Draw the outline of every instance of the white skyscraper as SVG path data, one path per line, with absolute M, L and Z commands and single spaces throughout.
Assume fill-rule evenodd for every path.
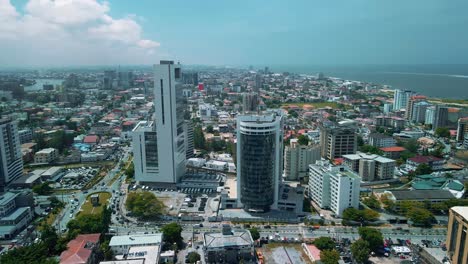
M 408 102 L 410 97 L 415 93 L 409 90 L 401 90 L 397 89 L 394 93 L 394 103 L 393 108 L 394 110 L 398 110 L 406 108 Z
M 181 177 L 185 174 L 186 152 L 186 137 L 184 121 L 184 115 L 186 108 L 186 103 L 183 93 L 183 88 L 180 82 L 181 78 L 181 66 L 171 61 L 161 61 L 159 65 L 154 65 L 154 78 L 155 112 L 156 117 L 155 124 L 155 129 L 147 124 L 139 129 L 134 129 L 135 176 L 135 180 L 150 183 L 174 184 L 178 182 Z M 153 153 L 156 148 L 158 153 Z M 149 146 L 151 152 L 147 152 Z M 147 165 L 149 160 L 151 166 Z M 146 144 L 146 146 L 141 146 L 141 144 Z M 144 149 L 147 153 L 142 153 Z M 156 141 L 153 140 L 155 135 Z M 140 153 L 136 152 L 140 149 Z M 137 171 L 139 167 L 141 170 Z
M 277 208 L 280 183 L 283 165 L 283 119 L 281 113 L 276 113 L 266 114 L 260 115 L 242 115 L 237 117 L 237 185 L 238 205 L 248 212 L 264 212 Z
M 0 193 L 5 186 L 22 176 L 23 170 L 23 163 L 20 144 L 16 122 L 15 122 L 8 118 L 0 118 Z
M 284 171 L 286 180 L 296 181 L 301 179 L 308 175 L 309 169 L 309 165 L 314 163 L 321 158 L 320 153 L 320 145 L 313 145 L 305 146 L 299 145 L 297 139 L 291 139 L 290 146 L 286 146 L 284 154 Z

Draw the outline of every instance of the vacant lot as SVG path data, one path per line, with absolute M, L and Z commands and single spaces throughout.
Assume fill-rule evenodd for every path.
M 296 264 L 301 263 L 312 264 L 307 256 L 302 249 L 301 244 L 297 243 L 296 244 L 278 243 L 271 243 L 264 246 L 261 250 L 264 256 L 266 263 L 271 264 L 269 263 L 276 264 Z
M 158 199 L 163 202 L 166 208 L 169 215 L 178 215 L 178 213 L 180 209 L 183 202 L 184 202 L 185 194 L 176 192 L 166 192 L 160 193 L 162 192 L 156 192 L 155 194 Z M 172 209 L 170 209 L 171 207 L 172 205 Z

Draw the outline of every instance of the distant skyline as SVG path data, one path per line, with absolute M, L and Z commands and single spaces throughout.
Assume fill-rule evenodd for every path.
M 437 0 L 390 1 L 356 0 L 312 1 L 308 0 L 288 1 L 263 1 L 257 0 L 221 1 L 217 0 L 177 1 L 144 0 L 134 1 L 57 0 L 0 0 L 0 67 L 115 65 L 139 65 L 156 63 L 161 59 L 174 59 L 186 64 L 219 65 L 297 65 L 396 64 L 459 64 L 468 63 L 468 35 L 465 31 L 468 27 L 468 0 L 441 1 Z

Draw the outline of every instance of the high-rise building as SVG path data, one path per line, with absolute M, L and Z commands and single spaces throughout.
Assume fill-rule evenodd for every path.
M 309 165 L 309 197 L 322 208 L 327 209 L 331 209 L 338 217 L 342 215 L 343 211 L 348 208 L 359 208 L 360 178 L 359 176 L 348 168 L 344 166 L 332 166 L 329 161 L 321 160 L 313 164 Z
M 425 101 L 421 101 L 414 104 L 411 119 L 411 121 L 415 123 L 424 123 L 426 118 L 426 111 L 429 106 L 431 106 L 431 104 Z
M 456 206 L 449 209 L 449 217 L 447 234 L 446 243 L 447 252 L 452 264 L 463 264 L 468 263 L 468 207 L 464 206 Z
M 435 106 L 430 106 L 426 108 L 425 121 L 425 125 L 433 125 L 434 121 L 435 111 Z
M 320 127 L 320 134 L 321 156 L 326 159 L 333 160 L 347 154 L 352 154 L 356 153 L 357 149 L 357 140 L 356 127 L 354 122 L 345 121 L 340 123 L 328 122 L 324 122 Z
M 185 120 L 185 129 L 186 137 L 185 135 L 186 141 L 185 139 L 186 149 L 186 159 L 192 158 L 195 156 L 194 151 L 194 131 L 193 124 L 191 120 Z
M 118 84 L 119 88 L 127 89 L 131 87 L 133 84 L 133 72 L 118 72 Z
M 269 114 L 265 113 L 261 115 L 241 115 L 237 117 L 237 191 L 238 205 L 248 212 L 266 212 L 277 207 L 279 190 L 283 165 L 283 117 L 281 112 Z
M 284 169 L 286 180 L 290 180 L 294 181 L 299 180 L 303 178 L 308 175 L 309 165 L 314 163 L 321 158 L 320 155 L 320 145 L 310 145 L 306 146 L 298 144 L 298 139 L 291 139 L 290 146 L 286 146 L 285 150 L 284 159 Z
M 353 171 L 359 173 L 359 174 L 363 181 L 378 181 L 392 179 L 394 175 L 395 166 L 396 164 L 395 160 L 387 158 L 374 154 L 367 154 L 359 152 L 356 154 L 344 155 L 344 164 Z
M 186 109 L 186 102 L 182 92 L 183 87 L 180 83 L 181 73 L 181 66 L 170 61 L 161 61 L 159 65 L 154 65 L 154 78 L 155 108 L 156 119 L 154 123 L 150 122 L 141 122 L 135 127 L 133 137 L 134 148 L 135 180 L 143 182 L 157 184 L 176 184 L 185 173 L 186 153 L 186 127 L 184 116 Z
M 187 84 L 195 86 L 199 84 L 199 81 L 198 72 L 183 72 L 182 75 L 182 82 L 183 84 Z
M 405 117 L 406 119 L 411 121 L 413 117 L 413 108 L 416 103 L 420 102 L 425 101 L 427 97 L 422 95 L 413 95 L 415 96 L 411 96 L 408 100 L 406 107 Z
M 458 121 L 457 131 L 457 135 L 456 140 L 460 142 L 463 142 L 466 137 L 468 137 L 468 117 L 463 117 L 465 118 L 460 118 Z
M 447 106 L 441 105 L 436 105 L 435 108 L 434 118 L 432 126 L 432 129 L 435 131 L 437 128 L 442 127 L 446 127 L 448 124 L 448 119 L 449 109 Z
M 386 114 L 390 113 L 393 109 L 393 104 L 389 103 L 384 103 L 384 107 L 383 112 Z
M 393 108 L 394 110 L 398 110 L 406 108 L 409 98 L 414 94 L 412 91 L 408 90 L 401 90 L 397 89 L 394 93 L 394 101 Z
M 21 149 L 18 132 L 17 126 L 16 122 L 9 118 L 0 118 L 0 192 L 10 183 L 15 180 L 22 176 L 23 172 L 23 163 Z
M 258 94 L 256 93 L 243 93 L 242 96 L 243 108 L 243 112 L 246 113 L 256 112 L 258 109 L 259 101 Z
M 261 74 L 256 74 L 255 77 L 255 85 L 254 90 L 257 92 L 261 89 L 263 85 L 263 81 L 262 76 Z
M 110 90 L 113 88 L 113 84 L 114 80 L 116 77 L 116 71 L 112 70 L 106 70 L 105 72 L 104 70 L 103 85 L 103 89 Z

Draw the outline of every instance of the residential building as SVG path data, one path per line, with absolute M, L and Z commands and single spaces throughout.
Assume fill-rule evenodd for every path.
M 395 160 L 400 158 L 402 152 L 406 150 L 404 147 L 394 146 L 393 147 L 389 147 L 381 148 L 379 149 L 384 152 L 383 156 Z
M 432 125 L 432 129 L 435 131 L 437 128 L 442 127 L 446 127 L 448 124 L 449 107 L 442 105 L 436 105 L 435 107 L 434 120 Z
M 112 237 L 109 243 L 109 246 L 115 254 L 124 254 L 128 253 L 130 248 L 132 247 L 155 246 L 160 246 L 162 241 L 162 233 L 157 233 L 153 234 L 137 234 L 133 235 L 115 236 Z
M 414 95 L 409 98 L 406 107 L 405 117 L 406 119 L 411 121 L 413 119 L 413 115 L 414 105 L 419 102 L 424 101 L 426 100 L 426 96 L 420 95 Z
M 101 234 L 98 233 L 94 234 L 79 234 L 76 238 L 72 240 L 67 243 L 67 250 L 63 251 L 60 256 L 60 264 L 95 264 L 99 263 L 97 254 L 96 254 L 99 248 L 99 239 Z
M 204 104 L 200 104 L 198 113 L 201 119 L 205 120 L 209 120 L 214 117 L 216 117 L 218 116 L 218 112 L 216 106 L 211 104 L 206 103 Z
M 389 103 L 384 103 L 383 111 L 385 115 L 386 114 L 390 113 L 393 109 L 393 104 Z
M 243 107 L 242 109 L 244 113 L 246 113 L 257 112 L 258 110 L 259 98 L 258 93 L 243 93 L 242 95 L 242 99 Z
M 298 144 L 298 139 L 290 139 L 290 146 L 285 147 L 284 162 L 284 172 L 286 180 L 294 181 L 299 180 L 303 178 L 308 175 L 309 165 L 314 163 L 321 158 L 320 155 L 320 145 L 310 145 L 306 146 Z
M 432 156 L 418 156 L 420 155 L 407 159 L 407 166 L 408 170 L 412 170 L 412 171 L 416 170 L 417 167 L 422 164 L 426 164 L 430 166 L 433 171 L 442 170 L 444 165 L 445 161 L 444 159 Z
M 449 209 L 449 217 L 447 234 L 446 243 L 447 252 L 452 264 L 459 264 L 468 263 L 468 206 L 456 206 Z
M 54 161 L 58 158 L 58 153 L 57 149 L 51 148 L 45 148 L 47 149 L 43 149 L 35 153 L 34 158 L 34 162 L 37 163 L 46 164 L 50 163 Z
M 322 208 L 329 209 L 333 211 L 338 217 L 342 215 L 343 211 L 348 208 L 359 208 L 360 178 L 355 172 L 344 166 L 333 166 L 327 161 L 321 160 L 309 166 L 310 170 L 309 175 L 309 197 Z
M 357 147 L 357 140 L 356 127 L 354 122 L 345 121 L 338 123 L 328 122 L 324 122 L 320 127 L 320 133 L 321 157 L 326 159 L 333 160 L 336 158 L 341 158 L 343 155 L 356 153 Z
M 254 242 L 250 233 L 248 230 L 233 231 L 229 225 L 222 225 L 222 233 L 210 232 L 205 232 L 203 236 L 203 248 L 206 263 L 250 263 L 252 264 L 257 263 L 255 255 Z
M 31 205 L 27 201 L 27 197 L 33 195 L 30 192 L 25 194 L 21 193 L 5 192 L 7 193 L 0 193 L 0 239 L 9 239 L 13 238 L 16 234 L 20 232 L 29 225 L 33 218 L 33 213 L 31 209 Z
M 17 123 L 11 119 L 7 118 L 0 118 L 0 192 L 10 183 L 22 176 L 23 172 L 23 162 L 21 149 L 21 145 L 19 139 L 17 127 Z
M 280 183 L 283 165 L 283 117 L 280 111 L 273 113 L 265 113 L 262 115 L 241 115 L 237 117 L 237 189 L 239 206 L 250 212 L 265 212 L 277 206 Z
M 414 123 L 425 123 L 427 110 L 431 105 L 431 104 L 425 101 L 420 101 L 422 102 L 417 102 L 414 104 L 412 113 L 411 120 Z
M 409 90 L 401 90 L 397 89 L 394 93 L 394 101 L 393 108 L 394 110 L 398 110 L 406 108 L 409 98 L 415 93 Z
M 19 130 L 18 133 L 20 144 L 22 144 L 29 143 L 33 141 L 33 131 L 30 129 L 22 129 L 24 130 Z
M 457 131 L 457 135 L 456 140 L 459 142 L 463 142 L 468 136 L 468 117 L 463 117 L 465 118 L 460 118 L 458 121 Z
M 435 106 L 430 106 L 426 108 L 425 121 L 425 125 L 433 125 L 434 122 L 435 110 L 436 109 Z
M 368 135 L 369 145 L 373 146 L 378 148 L 395 146 L 396 145 L 396 141 L 393 137 L 385 135 L 386 134 L 376 133 L 372 133 Z
M 358 152 L 358 153 L 343 156 L 344 160 L 344 164 L 349 167 L 353 171 L 359 173 L 359 174 L 363 181 L 376 181 L 392 179 L 394 175 L 395 165 L 395 160 L 387 158 L 374 154 L 369 154 Z

